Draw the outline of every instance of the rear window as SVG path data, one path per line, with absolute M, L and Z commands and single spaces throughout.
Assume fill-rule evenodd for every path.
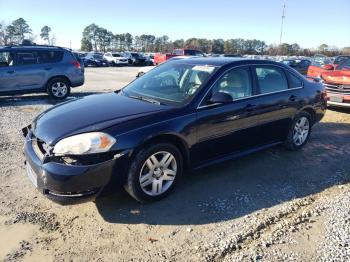
M 21 51 L 17 51 L 17 65 L 28 65 L 39 64 L 52 63 L 56 63 L 62 61 L 64 53 L 62 51 L 38 50 L 40 51 L 30 50 L 19 50 Z
M 257 77 L 260 90 L 260 94 L 264 94 L 276 92 L 286 90 L 288 89 L 288 83 L 285 75 L 282 69 L 281 69 L 277 67 L 269 66 L 263 67 L 256 67 L 255 70 Z
M 302 80 L 293 74 L 286 70 L 285 72 L 287 76 L 289 83 L 289 88 L 299 88 L 303 86 L 303 84 Z
M 37 64 L 39 63 L 39 59 L 38 52 L 36 51 L 31 51 L 19 50 L 21 51 L 17 51 L 17 65 L 30 65 Z
M 39 54 L 39 63 L 56 63 L 62 61 L 64 53 L 63 51 L 39 51 L 38 56 Z

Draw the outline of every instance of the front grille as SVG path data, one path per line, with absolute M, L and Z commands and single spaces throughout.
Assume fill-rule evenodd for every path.
M 327 92 L 332 93 L 343 95 L 350 95 L 350 85 L 346 85 L 330 84 L 324 84 L 325 88 L 326 88 Z

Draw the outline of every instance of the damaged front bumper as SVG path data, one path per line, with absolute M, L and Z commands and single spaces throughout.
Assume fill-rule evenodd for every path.
M 115 176 L 122 176 L 128 164 L 128 152 L 120 152 L 111 156 L 107 156 L 102 158 L 98 155 L 89 157 L 88 161 L 84 161 L 68 158 L 59 158 L 48 155 L 38 141 L 40 140 L 35 138 L 30 130 L 30 126 L 22 130 L 25 137 L 24 152 L 26 159 L 25 163 L 28 177 L 35 187 L 48 198 L 61 204 L 67 204 L 84 202 L 94 200 L 102 191 L 107 185 L 113 181 Z

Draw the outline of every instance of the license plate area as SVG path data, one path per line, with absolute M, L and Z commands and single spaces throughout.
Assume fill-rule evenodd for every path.
M 37 186 L 37 176 L 36 174 L 29 164 L 27 162 L 26 167 L 27 175 L 29 179 L 36 188 Z
M 330 96 L 329 100 L 332 102 L 343 103 L 343 97 L 341 96 Z

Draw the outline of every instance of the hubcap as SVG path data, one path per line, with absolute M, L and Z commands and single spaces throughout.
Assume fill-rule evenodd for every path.
M 306 140 L 308 136 L 310 127 L 310 125 L 309 121 L 307 117 L 301 117 L 296 123 L 294 127 L 293 138 L 295 145 L 299 146 L 303 144 Z
M 67 93 L 68 88 L 67 87 L 65 83 L 61 82 L 55 82 L 52 86 L 51 91 L 52 89 L 52 94 L 56 97 L 62 97 L 66 95 Z
M 160 195 L 165 192 L 170 188 L 173 183 L 177 173 L 177 165 L 175 157 L 170 153 L 165 151 L 161 151 L 156 153 L 152 155 L 146 160 L 141 169 L 139 179 L 140 184 L 143 192 L 149 195 L 154 196 Z

